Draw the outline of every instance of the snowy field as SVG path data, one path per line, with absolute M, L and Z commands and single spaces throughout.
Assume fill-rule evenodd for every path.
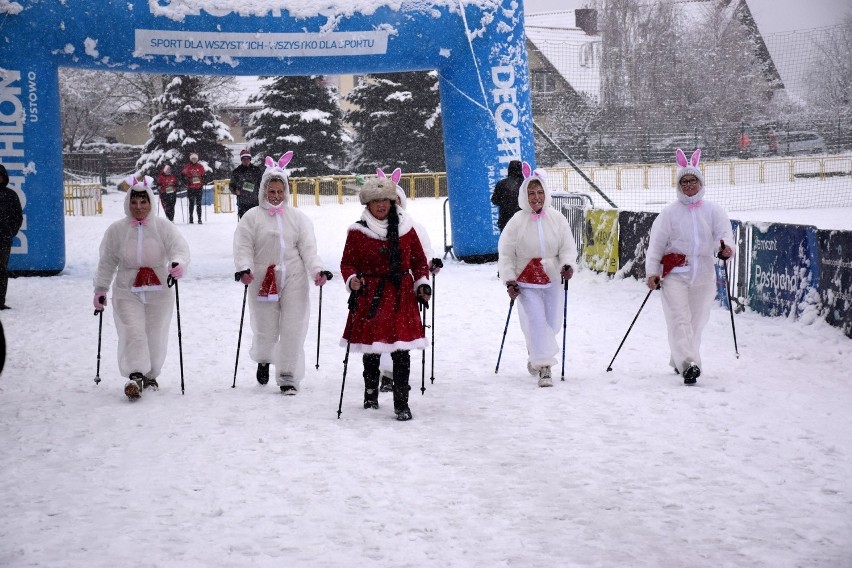
M 317 228 L 320 254 L 337 277 L 324 289 L 320 367 L 315 369 L 318 289 L 312 289 L 312 322 L 306 345 L 309 373 L 298 396 L 284 398 L 273 385 L 258 386 L 248 352 L 251 336 L 246 315 L 236 388 L 231 389 L 243 290 L 234 280 L 230 246 L 237 216 L 208 214 L 204 225 L 180 225 L 194 255 L 188 276 L 179 284 L 185 393 L 182 397 L 176 322 L 160 389 L 131 404 L 124 396 L 116 362 L 116 339 L 111 305 L 103 318 L 102 383 L 95 385 L 98 319 L 92 315 L 91 296 L 98 244 L 107 225 L 122 215 L 119 194 L 106 195 L 104 217 L 67 217 L 67 268 L 59 277 L 12 279 L 2 321 L 8 340 L 8 360 L 0 382 L 0 566 L 103 567 L 317 566 L 390 567 L 852 567 L 852 381 L 849 377 L 852 341 L 820 320 L 810 325 L 744 313 L 735 320 L 741 358 L 735 358 L 729 312 L 715 308 L 704 337 L 704 374 L 691 389 L 670 371 L 659 296 L 653 293 L 609 373 L 605 369 L 647 292 L 643 283 L 579 271 L 568 292 L 566 379 L 540 390 L 525 370 L 525 351 L 516 313 L 512 314 L 499 374 L 494 372 L 509 303 L 494 266 L 450 262 L 437 278 L 434 383 L 429 382 L 431 352 L 426 352 L 426 394 L 420 395 L 421 353 L 412 352 L 412 422 L 396 422 L 389 393 L 382 393 L 378 412 L 362 409 L 361 359 L 351 358 L 341 416 L 337 417 L 345 350 L 338 345 L 346 317 L 346 295 L 337 271 L 347 226 L 359 216 L 359 205 L 303 206 Z M 410 201 L 409 211 L 428 227 L 437 250 L 442 245 L 441 200 Z M 787 212 L 779 221 L 820 224 L 825 217 L 852 230 L 852 210 Z

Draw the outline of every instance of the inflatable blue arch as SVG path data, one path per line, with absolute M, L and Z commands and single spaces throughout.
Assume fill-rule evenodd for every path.
M 496 181 L 505 175 L 508 161 L 522 157 L 533 164 L 534 147 L 522 4 L 519 0 L 440 0 L 430 3 L 389 0 L 328 0 L 320 3 L 304 0 L 87 0 L 5 0 L 0 3 L 0 162 L 5 165 L 24 206 L 25 222 L 14 242 L 9 269 L 23 273 L 56 274 L 65 266 L 63 185 L 58 68 L 62 66 L 115 71 L 171 74 L 256 75 L 358 74 L 435 69 L 439 72 L 449 199 L 455 255 L 464 260 L 474 261 L 494 256 L 499 235 L 490 195 Z

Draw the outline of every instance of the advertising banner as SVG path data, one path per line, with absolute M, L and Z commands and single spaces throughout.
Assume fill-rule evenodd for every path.
M 618 214 L 619 236 L 619 276 L 626 277 L 631 276 L 641 280 L 645 280 L 645 262 L 651 227 L 658 213 L 622 211 Z
M 828 323 L 842 329 L 846 336 L 852 338 L 852 231 L 838 231 L 818 230 L 817 234 L 820 256 L 820 296 L 822 304 L 822 311 Z
M 820 271 L 815 227 L 783 224 L 752 225 L 749 291 L 749 307 L 760 314 L 770 316 L 798 316 L 811 307 L 816 308 L 819 302 L 818 290 Z
M 618 270 L 619 252 L 619 225 L 618 220 L 619 212 L 615 210 L 604 210 L 597 209 L 587 211 L 585 221 L 584 236 L 585 244 L 583 254 L 583 259 L 586 266 L 595 271 L 613 274 Z

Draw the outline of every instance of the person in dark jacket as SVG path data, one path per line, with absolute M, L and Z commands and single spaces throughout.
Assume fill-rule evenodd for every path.
M 496 184 L 490 201 L 499 208 L 499 215 L 497 225 L 501 232 L 515 213 L 520 210 L 518 203 L 518 191 L 524 179 L 522 171 L 522 162 L 518 160 L 511 160 L 508 166 L 507 177 L 502 179 Z
M 254 165 L 251 161 L 251 154 L 246 148 L 240 152 L 240 158 L 241 164 L 233 170 L 231 176 L 229 184 L 229 191 L 237 196 L 238 218 L 241 219 L 246 211 L 258 205 L 259 201 L 258 192 L 260 185 L 263 172 L 260 167 Z
M 8 186 L 10 180 L 5 166 L 0 163 L 0 310 L 10 309 L 5 303 L 8 280 L 7 265 L 11 255 L 12 241 L 22 226 L 23 218 L 21 203 L 17 193 Z

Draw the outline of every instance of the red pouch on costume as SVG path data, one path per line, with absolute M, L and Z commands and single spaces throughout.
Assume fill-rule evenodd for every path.
M 521 286 L 532 288 L 545 288 L 550 286 L 551 282 L 544 269 L 540 258 L 533 258 L 526 266 L 516 280 Z
M 278 290 L 275 275 L 275 265 L 270 265 L 267 269 L 259 291 L 258 293 L 257 300 L 261 302 L 277 302 L 279 299 Z
M 663 268 L 662 275 L 663 279 L 673 268 L 684 266 L 688 266 L 685 254 L 675 253 L 668 253 L 662 257 L 661 261 Z
M 153 269 L 149 267 L 141 267 L 137 273 L 131 288 L 132 292 L 156 291 L 162 289 L 162 285 Z

